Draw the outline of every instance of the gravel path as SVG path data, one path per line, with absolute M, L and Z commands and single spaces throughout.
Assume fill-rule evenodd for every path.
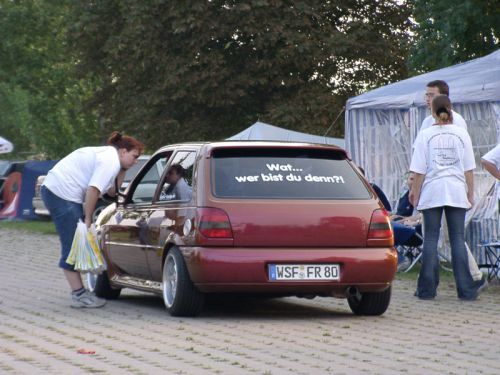
M 41 235 L 8 229 L 0 229 L 0 374 L 84 374 L 88 373 L 121 374 L 398 374 L 500 374 L 499 318 L 500 314 L 500 286 L 491 286 L 476 302 L 462 302 L 457 299 L 452 282 L 442 282 L 436 301 L 418 301 L 412 294 L 415 288 L 414 280 L 396 280 L 394 287 L 392 304 L 382 317 L 354 317 L 345 300 L 326 298 L 310 300 L 293 298 L 271 299 L 242 298 L 210 301 L 198 318 L 173 318 L 167 315 L 160 298 L 126 290 L 118 300 L 109 302 L 103 309 L 78 310 L 69 308 L 69 293 L 61 271 L 56 266 L 59 251 L 57 236 Z M 78 349 L 90 350 L 95 354 L 77 354 Z

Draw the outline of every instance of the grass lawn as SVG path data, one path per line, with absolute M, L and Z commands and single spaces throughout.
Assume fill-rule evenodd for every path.
M 451 288 L 455 288 L 455 282 L 453 272 L 448 271 L 444 270 L 440 266 L 440 275 L 439 275 L 441 288 L 443 284 Z M 395 280 L 417 280 L 420 269 L 420 265 L 418 262 L 408 273 L 398 272 L 395 277 Z M 495 280 L 491 281 L 489 281 L 489 286 L 485 292 L 482 292 L 485 294 L 496 295 L 500 294 L 499 281 Z M 487 298 L 486 296 L 482 298 Z
M 53 222 L 51 221 L 31 220 L 33 221 L 26 220 L 21 221 L 0 221 L 0 229 L 10 229 L 23 230 L 36 233 L 45 234 L 56 234 L 56 230 Z
M 420 269 L 420 265 L 418 262 L 410 271 L 406 273 L 402 272 L 398 272 L 396 275 L 395 279 L 400 280 L 413 280 L 417 279 Z M 441 280 L 450 281 L 454 281 L 454 277 L 452 272 L 446 271 L 441 268 L 440 269 L 440 278 Z

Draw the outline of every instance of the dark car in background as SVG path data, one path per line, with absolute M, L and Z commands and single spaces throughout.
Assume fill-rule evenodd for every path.
M 6 174 L 8 170 L 11 163 L 10 161 L 6 160 L 0 160 L 0 177 L 4 177 Z
M 91 287 L 98 296 L 110 299 L 118 298 L 122 288 L 131 288 L 162 295 L 168 313 L 175 316 L 195 316 L 202 308 L 205 295 L 213 293 L 248 293 L 269 296 L 297 296 L 311 298 L 317 296 L 346 298 L 352 311 L 361 315 L 379 315 L 385 312 L 390 302 L 392 281 L 396 273 L 397 259 L 389 217 L 368 183 L 343 150 L 334 146 L 303 143 L 242 141 L 238 142 L 194 143 L 167 146 L 158 150 L 134 179 L 118 202 L 104 209 L 97 221 L 101 244 L 108 266 L 108 270 L 99 275 Z M 185 179 L 192 188 L 192 198 L 185 200 L 161 200 L 169 186 L 167 179 L 170 165 L 179 164 L 185 169 Z M 151 179 L 150 172 L 159 166 L 164 167 L 157 179 Z
M 40 189 L 46 176 L 42 175 L 37 178 L 35 186 L 35 194 L 32 201 L 33 206 L 35 214 L 42 217 L 48 217 L 50 216 L 49 212 L 45 206 L 40 194 Z M 124 178 L 124 180 L 120 189 L 123 192 L 133 178 L 149 159 L 151 155 L 142 155 L 137 159 L 137 163 L 132 166 L 127 172 Z M 95 220 L 103 209 L 112 202 L 101 197 L 97 202 L 96 207 L 93 213 L 93 222 Z

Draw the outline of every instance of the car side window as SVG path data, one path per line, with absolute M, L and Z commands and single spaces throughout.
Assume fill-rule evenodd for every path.
M 159 201 L 190 201 L 192 197 L 193 169 L 196 157 L 196 151 L 178 151 L 173 157 L 169 165 L 162 178 L 162 183 L 158 198 Z
M 172 153 L 168 151 L 168 153 L 158 155 L 149 161 L 145 169 L 141 171 L 141 175 L 137 176 L 138 181 L 133 183 L 134 185 L 129 195 L 128 203 L 140 204 L 151 203 L 153 199 L 156 189 L 159 183 L 165 167 Z

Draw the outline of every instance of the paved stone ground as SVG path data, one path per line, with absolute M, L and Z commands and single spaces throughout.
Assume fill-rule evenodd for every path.
M 411 295 L 415 287 L 415 280 L 397 280 L 394 285 L 393 300 L 387 312 L 382 317 L 357 317 L 352 315 L 345 300 L 329 298 L 307 300 L 294 298 L 272 299 L 234 299 L 210 302 L 198 318 L 172 318 L 165 312 L 161 298 L 125 290 L 121 298 L 95 310 L 77 310 L 69 308 L 69 295 L 62 274 L 56 267 L 58 255 L 58 238 L 52 235 L 40 235 L 9 229 L 0 229 L 0 374 L 82 374 L 86 373 L 125 374 L 398 374 L 500 374 L 500 338 L 498 321 L 500 317 L 500 286 L 491 286 L 476 302 L 462 302 L 457 299 L 452 281 L 442 282 L 437 300 L 421 302 Z M 91 350 L 96 354 L 76 354 L 81 348 Z

